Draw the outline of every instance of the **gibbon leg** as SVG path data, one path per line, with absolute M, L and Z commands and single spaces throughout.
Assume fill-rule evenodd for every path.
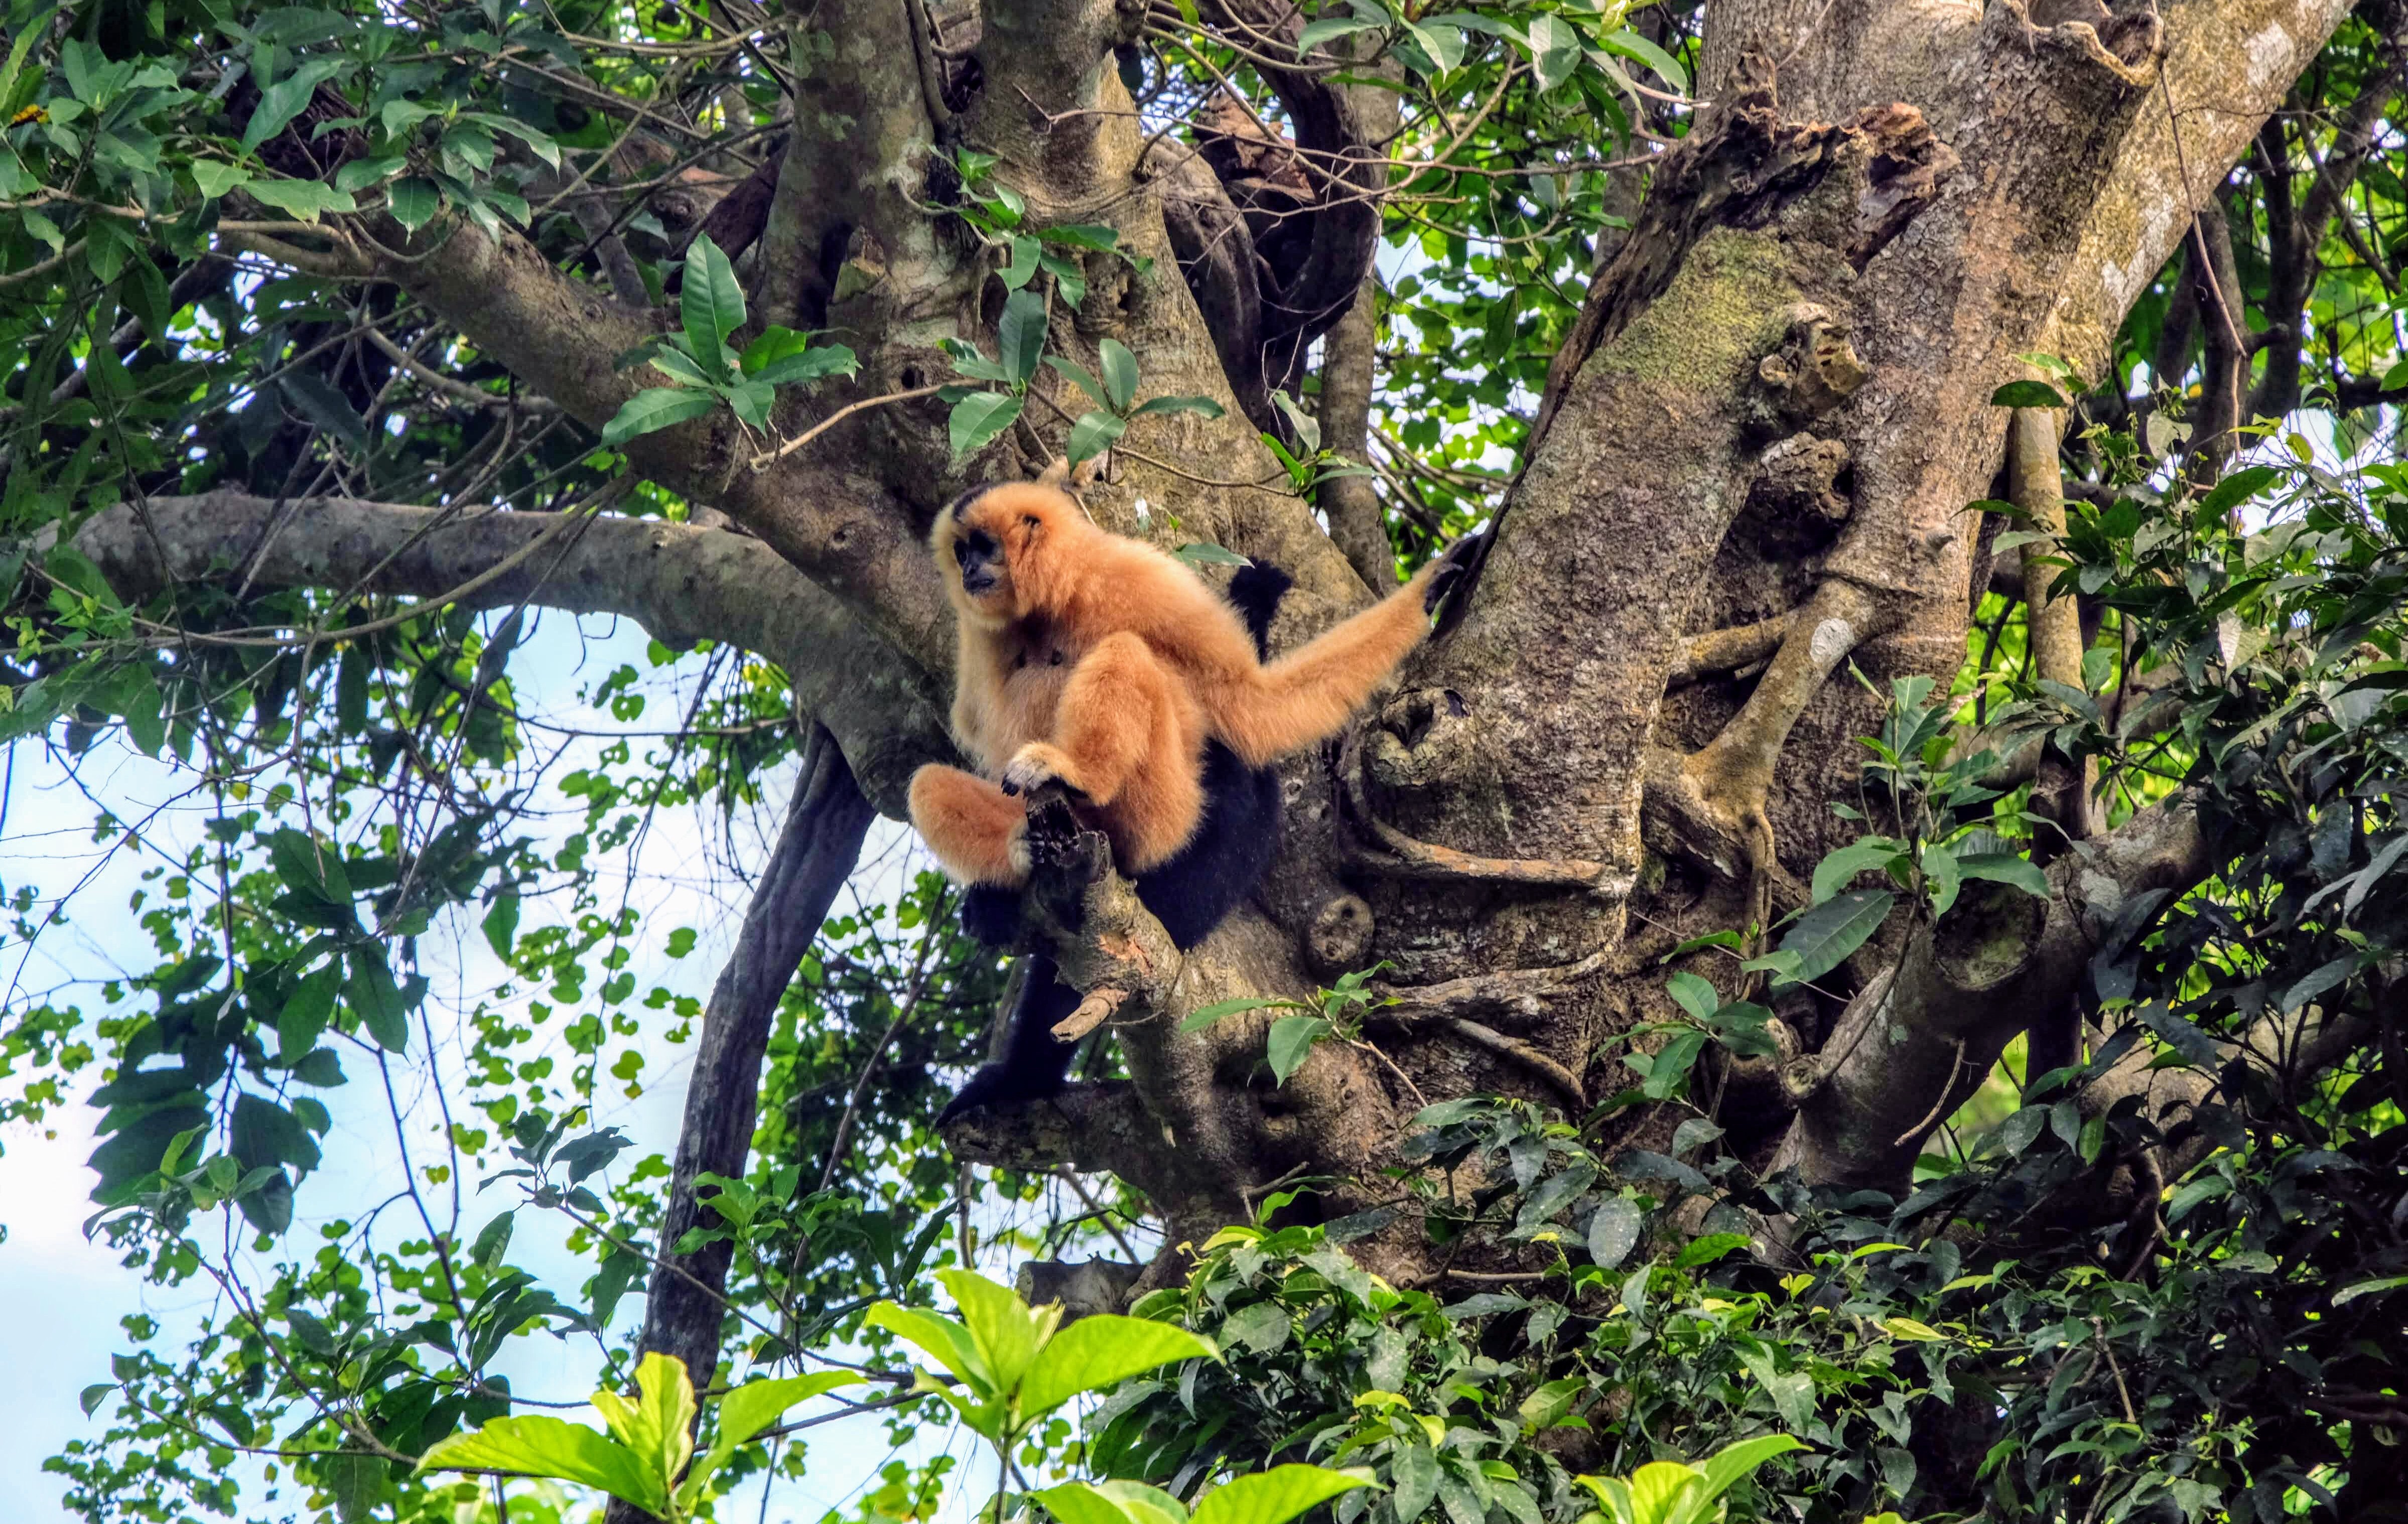
M 1029 868 L 1025 833 L 1025 811 L 1021 802 L 1005 795 L 995 783 L 953 766 L 930 763 L 914 772 L 908 795 L 911 821 L 948 873 L 962 882 L 1017 888 L 1025 882 Z
M 1171 679 L 1139 635 L 1121 631 L 1100 640 L 1074 667 L 1057 704 L 1054 741 L 1025 744 L 1005 765 L 1002 781 L 1006 791 L 1025 792 L 1053 778 L 1081 792 L 1098 806 L 1113 805 L 1135 778 L 1185 760 L 1176 746 L 1177 729 Z

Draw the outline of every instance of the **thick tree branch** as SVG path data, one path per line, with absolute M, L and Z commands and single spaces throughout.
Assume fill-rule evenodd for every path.
M 681 1359 L 697 1385 L 715 1384 L 733 1245 L 724 1239 L 680 1255 L 674 1247 L 689 1230 L 716 1219 L 695 1199 L 695 1178 L 705 1172 L 740 1180 L 745 1172 L 757 1108 L 760 1076 L 773 1016 L 832 903 L 855 865 L 873 810 L 855 785 L 839 748 L 824 730 L 814 729 L 804 749 L 802 770 L 781 837 L 758 882 L 735 949 L 719 976 L 703 1018 L 687 1092 L 659 1246 L 668 1262 L 652 1270 L 639 1349 Z M 632 1524 L 650 1516 L 616 1499 L 607 1514 L 610 1524 Z
M 667 646 L 710 638 L 761 654 L 785 669 L 799 710 L 816 717 L 837 738 L 865 792 L 889 813 L 899 815 L 910 772 L 921 762 L 950 754 L 939 708 L 923 675 L 767 547 L 747 536 L 663 522 L 604 516 L 566 534 L 463 600 L 480 608 L 518 604 L 630 618 Z M 253 589 L 312 588 L 423 598 L 448 594 L 560 524 L 556 515 L 429 508 L 337 498 L 286 504 L 237 492 L 216 492 L 194 497 L 163 497 L 110 509 L 88 524 L 76 541 L 129 602 L 144 601 L 170 584 L 247 574 Z
M 844 458 L 832 445 L 754 474 L 740 467 L 746 453 L 733 413 L 724 411 L 631 441 L 628 457 L 644 473 L 681 492 L 727 511 L 812 579 L 851 605 L 909 658 L 932 672 L 947 671 L 951 658 L 951 616 L 908 510 L 892 492 L 860 472 L 811 463 Z M 447 219 L 442 235 L 408 258 L 384 260 L 382 272 L 462 332 L 469 341 L 589 427 L 598 430 L 634 392 L 661 379 L 638 368 L 616 369 L 620 357 L 660 333 L 666 313 L 635 313 L 558 271 L 527 239 L 511 233 L 497 242 L 466 221 Z M 800 403 L 781 406 L 779 420 L 793 427 L 805 418 Z
M 1365 278 L 1350 310 L 1329 330 L 1325 346 L 1319 414 L 1323 445 L 1353 462 L 1368 463 L 1377 346 L 1376 277 Z M 1378 494 L 1371 477 L 1348 475 L 1324 482 L 1318 492 L 1332 538 L 1368 586 L 1381 589 L 1394 580 L 1395 553 L 1387 535 Z
M 1985 1079 L 2011 1037 L 2071 997 L 2096 941 L 2129 897 L 2152 889 L 2185 890 L 2213 871 L 2208 847 L 2191 801 L 2179 797 L 2138 814 L 2128 824 L 2059 859 L 2047 871 L 2052 895 L 2044 903 L 2006 886 L 1984 885 L 1966 893 L 1937 928 L 1919 922 L 1896 964 L 1856 995 L 1818 1054 L 1799 1061 L 1808 1071 L 1792 1088 L 1805 1098 L 1770 1168 L 1793 1168 L 1810 1184 L 1893 1189 L 1904 1182 L 1927 1133 Z
M 858 237 L 891 270 L 897 261 L 921 265 L 936 259 L 935 226 L 914 194 L 925 182 L 936 130 L 918 67 L 923 41 L 913 35 L 915 7 L 887 0 L 826 0 L 808 29 L 790 34 L 807 44 L 823 36 L 834 39 L 838 58 L 811 64 L 798 95 L 791 132 L 771 180 L 775 188 L 761 245 L 763 318 L 807 330 L 822 327 L 849 241 Z M 883 326 L 853 340 L 878 342 Z

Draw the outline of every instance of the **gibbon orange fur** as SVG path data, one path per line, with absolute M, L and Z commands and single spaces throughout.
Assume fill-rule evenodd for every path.
M 1023 794 L 1052 778 L 1084 795 L 1082 812 L 1107 833 L 1124 872 L 1144 873 L 1173 856 L 1197 831 L 1204 803 L 1200 783 L 1206 742 L 1217 738 L 1252 769 L 1332 735 L 1427 633 L 1430 586 L 1448 561 L 1437 560 L 1392 595 L 1283 656 L 1265 663 L 1237 611 L 1187 567 L 1152 546 L 1101 530 L 1067 493 L 1041 483 L 1012 483 L 965 495 L 938 517 L 929 539 L 957 613 L 956 692 L 951 719 L 955 738 L 980 773 L 930 763 L 914 774 L 909 796 L 912 820 L 943 866 L 963 882 L 1019 886 L 1028 872 Z

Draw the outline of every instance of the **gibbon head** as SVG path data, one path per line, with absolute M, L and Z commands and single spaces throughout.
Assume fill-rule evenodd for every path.
M 1012 483 L 973 490 L 962 495 L 938 516 L 929 541 L 958 614 L 984 627 L 997 629 L 1046 608 L 1051 587 L 1050 553 L 1087 523 L 1076 503 L 1058 489 L 1039 483 Z

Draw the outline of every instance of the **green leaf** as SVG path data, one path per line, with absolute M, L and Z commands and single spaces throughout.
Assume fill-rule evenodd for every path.
M 681 387 L 712 390 L 718 386 L 718 379 L 681 349 L 665 343 L 654 349 L 649 357 L 650 364 Z
M 333 1502 L 340 1524 L 367 1524 L 378 1505 L 386 1501 L 390 1488 L 389 1462 L 381 1456 L 338 1452 L 319 1461 L 321 1480 Z
M 1177 1325 L 1115 1315 L 1090 1315 L 1055 1333 L 1037 1355 L 1021 1382 L 1020 1400 L 1023 1418 L 1032 1418 L 1083 1392 L 1103 1390 L 1144 1371 L 1192 1359 L 1216 1357 L 1211 1344 Z
M 1329 1022 L 1322 1017 L 1310 1015 L 1289 1015 L 1273 1022 L 1268 1038 L 1266 1055 L 1278 1084 L 1283 1085 L 1307 1058 L 1312 1046 L 1334 1032 Z
M 1190 1524 L 1281 1524 L 1334 1497 L 1366 1485 L 1365 1479 L 1318 1466 L 1289 1464 L 1234 1479 L 1204 1497 L 1190 1516 Z
M 220 162 L 195 160 L 190 166 L 190 171 L 202 196 L 208 199 L 215 199 L 251 180 L 251 172 L 237 165 Z
M 1605 50 L 1617 53 L 1641 63 L 1676 93 L 1686 93 L 1690 83 L 1684 68 L 1670 54 L 1655 43 L 1638 33 L 1625 29 L 1602 37 L 1600 45 Z
M 1075 465 L 1100 453 L 1120 438 L 1126 427 L 1125 420 L 1108 412 L 1097 410 L 1083 414 L 1074 425 L 1067 448 L 1067 459 Z
M 366 423 L 341 392 L 314 371 L 288 370 L 277 378 L 277 389 L 326 434 L 356 452 L 365 452 L 368 442 Z
M 937 1272 L 937 1277 L 953 1296 L 965 1328 L 998 1393 L 1011 1392 L 1029 1370 L 1041 1343 L 1061 1318 L 1060 1306 L 1034 1313 L 1012 1290 L 966 1269 L 950 1269 Z
M 1111 398 L 1100 380 L 1082 366 L 1066 357 L 1048 354 L 1042 362 L 1073 381 L 1090 397 L 1101 406 L 1108 407 L 1113 406 Z
M 870 1308 L 864 1320 L 869 1325 L 885 1329 L 931 1356 L 952 1374 L 984 1396 L 994 1395 L 996 1389 L 980 1350 L 962 1323 L 922 1309 L 910 1308 L 883 1301 Z
M 253 198 L 312 223 L 323 213 L 350 213 L 357 210 L 357 202 L 351 194 L 318 181 L 278 178 L 253 180 L 245 188 Z
M 416 1000 L 396 984 L 380 947 L 354 947 L 347 956 L 350 973 L 344 990 L 346 1000 L 379 1046 L 397 1055 L 407 1050 L 408 1033 L 408 1016 Z M 422 987 L 423 980 L 413 976 L 411 986 Z
M 445 1470 L 553 1477 L 593 1487 L 659 1515 L 667 1513 L 667 1488 L 635 1452 L 594 1430 L 546 1415 L 495 1418 L 476 1431 L 453 1435 L 432 1446 L 417 1463 L 416 1471 Z
M 824 345 L 782 356 L 765 366 L 753 378 L 757 382 L 777 386 L 808 384 L 831 376 L 852 376 L 858 371 L 857 356 L 845 345 Z
M 1443 26 L 1425 26 L 1411 21 L 1400 21 L 1400 24 L 1420 47 L 1434 65 L 1436 74 L 1442 75 L 1452 71 L 1460 65 L 1465 51 L 1465 40 L 1462 33 L 1455 28 Z
M 690 388 L 651 388 L 638 392 L 625 403 L 602 431 L 601 443 L 607 448 L 619 448 L 638 435 L 656 432 L 708 414 L 715 409 L 719 402 L 712 393 Z
M 1093 1484 L 1071 1482 L 1031 1493 L 1060 1524 L 1186 1524 L 1186 1510 L 1171 1495 L 1133 1481 L 1114 1480 Z
M 1694 974 L 1677 973 L 1668 980 L 1667 990 L 1682 1008 L 1700 1021 L 1710 1020 L 1722 1003 L 1719 993 L 1710 982 Z
M 396 221 L 408 231 L 413 233 L 433 220 L 441 207 L 437 186 L 423 178 L 410 177 L 394 181 L 386 192 L 388 209 Z
M 1812 904 L 1822 904 L 1863 872 L 1887 869 L 1903 859 L 1903 846 L 1890 837 L 1866 837 L 1827 854 L 1815 869 L 1812 883 Z
M 1634 1203 L 1621 1196 L 1605 1196 L 1599 1203 L 1587 1229 L 1587 1247 L 1594 1261 L 1602 1269 L 1611 1270 L 1618 1267 L 1637 1244 L 1643 1225 L 1643 1217 Z
M 1534 65 L 1534 73 L 1539 89 L 1543 93 L 1566 81 L 1583 58 L 1580 36 L 1569 22 L 1552 14 L 1541 13 L 1533 17 L 1526 31 Z
M 2221 515 L 2228 513 L 2241 503 L 2254 496 L 2282 475 L 2277 468 L 2261 464 L 2245 467 L 2221 478 L 2200 501 L 2200 509 L 2203 514 Z
M 1313 21 L 1304 27 L 1296 39 L 1295 47 L 1300 57 L 1324 43 L 1338 37 L 1380 30 L 1380 22 L 1354 17 L 1326 17 Z
M 1098 353 L 1102 377 L 1109 393 L 1109 405 L 1116 411 L 1126 411 L 1135 396 L 1140 377 L 1139 366 L 1133 353 L 1116 339 L 1106 337 L 1099 342 Z
M 1180 1029 L 1183 1033 L 1200 1031 L 1227 1017 L 1243 1012 L 1290 1004 L 1270 998 L 1239 997 L 1209 1004 L 1197 1009 L 1182 1021 Z
M 717 367 L 718 359 L 730 337 L 742 327 L 747 315 L 744 294 L 728 258 L 708 234 L 696 235 L 686 253 L 681 298 L 681 321 L 695 356 L 707 367 Z
M 1960 864 L 1946 844 L 1928 841 L 1920 850 L 1920 866 L 1925 876 L 1934 918 L 1944 916 L 1956 900 L 1962 878 Z
M 1217 545 L 1205 542 L 1194 542 L 1181 546 L 1174 553 L 1175 559 L 1191 565 L 1216 564 L 1241 565 L 1252 564 L 1246 558 Z
M 2008 383 L 1998 388 L 1990 397 L 1991 405 L 2007 407 L 2062 409 L 2070 406 L 2057 389 L 2046 382 L 2026 379 Z
M 1420 1444 L 1403 1444 L 1397 1447 L 1391 1464 L 1391 1500 L 1398 1524 L 1415 1524 L 1436 1497 L 1440 1469 L 1434 1450 Z
M 1963 877 L 2009 884 L 2040 898 L 2048 899 L 2052 892 L 2044 873 L 2028 859 L 2011 852 L 1967 854 L 1956 860 L 1957 870 Z
M 84 1416 L 89 1417 L 108 1394 L 118 1389 L 117 1383 L 101 1383 L 88 1386 L 82 1389 L 79 1400 L 79 1405 Z
M 1788 1434 L 1760 1436 L 1727 1446 L 1702 1464 L 1706 1487 L 1700 1502 L 1710 1503 L 1772 1458 L 1808 1447 L 1801 1441 Z
M 682 1360 L 654 1351 L 643 1355 L 635 1374 L 639 1395 L 634 1403 L 608 1389 L 595 1391 L 591 1400 L 620 1445 L 625 1447 L 648 1474 L 647 1479 L 665 1498 L 673 1482 L 684 1470 L 693 1454 L 692 1426 L 697 1411 L 694 1389 Z
M 507 1250 L 514 1231 L 515 1209 L 501 1213 L 480 1231 L 471 1246 L 470 1261 L 488 1271 L 496 1266 Z
M 775 1423 L 795 1404 L 844 1387 L 861 1383 L 863 1376 L 838 1370 L 795 1377 L 752 1381 L 737 1388 L 723 1398 L 718 1410 L 719 1435 L 718 1446 L 731 1448 L 746 1442 Z
M 999 359 L 1008 377 L 1016 383 L 1024 383 L 1033 377 L 1044 349 L 1046 337 L 1046 305 L 1043 297 L 1035 291 L 1025 290 L 1014 292 L 1007 301 L 997 329 Z
M 408 162 L 400 156 L 381 156 L 356 160 L 346 163 L 337 170 L 333 182 L 337 190 L 353 192 L 376 184 L 400 172 Z
M 1840 895 L 1810 910 L 1793 925 L 1783 940 L 1782 950 L 1796 954 L 1799 966 L 1787 982 L 1809 984 L 1838 966 L 1881 927 L 1896 903 L 1896 896 L 1888 890 L 1860 890 Z
M 498 958 L 509 961 L 515 947 L 515 936 L 521 911 L 521 899 L 516 891 L 509 891 L 497 896 L 481 920 L 480 927 L 490 947 Z
M 304 64 L 292 74 L 265 88 L 253 110 L 241 143 L 246 153 L 251 152 L 289 124 L 308 104 L 318 84 L 350 66 L 349 60 L 338 57 L 318 57 Z
M 2332 1305 L 2338 1308 L 2364 1296 L 2376 1295 L 2408 1286 L 2408 1275 L 2358 1281 L 2343 1288 L 2332 1295 Z
M 952 409 L 949 420 L 949 433 L 953 457 L 956 461 L 980 449 L 999 435 L 1018 419 L 1025 404 L 1022 397 L 989 392 L 978 392 L 963 398 Z
M 1133 419 L 1151 415 L 1195 411 L 1208 419 L 1219 419 L 1226 411 L 1219 403 L 1209 397 L 1191 396 L 1163 396 L 1150 399 L 1128 414 Z

